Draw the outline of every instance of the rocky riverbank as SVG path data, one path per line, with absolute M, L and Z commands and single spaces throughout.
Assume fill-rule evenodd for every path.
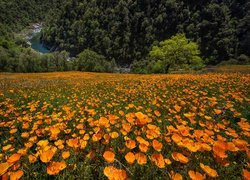
M 34 23 L 36 24 L 32 24 L 23 30 L 19 33 L 18 32 L 15 36 L 23 39 L 26 40 L 27 43 L 30 43 L 30 41 L 36 34 L 41 32 L 42 28 L 42 23 Z
M 22 31 L 20 33 L 16 34 L 16 37 L 23 39 L 24 39 L 28 46 L 29 46 L 34 50 L 40 53 L 48 53 L 51 51 L 45 47 L 41 42 L 40 44 L 40 34 L 42 30 L 42 23 L 34 23 L 36 24 L 32 24 Z

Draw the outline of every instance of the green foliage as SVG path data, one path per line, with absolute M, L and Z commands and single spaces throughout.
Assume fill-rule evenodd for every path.
M 208 64 L 216 65 L 221 61 L 232 58 L 236 58 L 241 54 L 250 55 L 249 44 L 249 17 L 250 13 L 247 1 L 204 1 L 200 0 L 196 1 L 173 0 L 159 1 L 161 0 L 151 1 L 140 0 L 136 1 L 126 1 L 122 0 L 116 1 L 112 0 L 106 1 L 99 1 L 93 0 L 87 1 L 70 0 L 61 2 L 59 6 L 49 13 L 45 21 L 45 26 L 43 34 L 43 39 L 48 45 L 69 51 L 72 55 L 76 55 L 88 48 L 104 56 L 108 59 L 115 59 L 119 65 L 124 65 L 129 64 L 135 60 L 142 60 L 147 56 L 154 41 L 162 41 L 178 33 L 184 33 L 190 38 L 197 42 L 200 48 L 203 59 L 209 59 Z
M 200 51 L 198 50 L 198 46 L 196 43 L 192 42 L 186 38 L 184 34 L 177 34 L 177 35 L 170 37 L 172 38 L 161 42 L 160 42 L 159 46 L 153 46 L 153 47 L 149 54 L 150 58 L 151 59 L 155 61 L 154 66 L 153 64 L 152 71 L 155 73 L 168 73 L 168 72 L 170 68 L 179 69 L 198 69 L 202 67 L 202 60 L 199 55 L 200 55 Z
M 0 36 L 12 35 L 9 33 L 15 31 L 16 32 L 27 26 L 31 23 L 37 22 L 43 20 L 43 19 L 47 12 L 55 6 L 60 0 L 7 0 L 1 0 L 0 3 Z
M 149 73 L 148 68 L 149 61 L 145 60 L 141 60 L 143 61 L 135 61 L 131 64 L 131 68 L 130 66 L 132 72 L 134 73 L 141 74 L 145 74 Z
M 25 72 L 23 73 L 30 72 L 46 72 L 63 71 L 67 71 L 72 70 L 72 61 L 69 60 L 69 55 L 70 54 L 65 51 L 60 52 L 56 52 L 49 54 L 42 55 L 36 52 L 29 48 L 24 48 L 20 47 L 17 43 L 11 40 L 5 39 L 0 39 L 0 72 Z
M 97 53 L 88 49 L 86 49 L 78 55 L 77 64 L 77 70 L 81 71 L 94 72 L 113 72 L 115 67 L 115 62 L 113 61 L 110 62 L 106 60 L 104 56 L 100 55 Z
M 250 64 L 250 57 L 244 54 L 241 54 L 238 58 L 238 64 L 245 65 Z

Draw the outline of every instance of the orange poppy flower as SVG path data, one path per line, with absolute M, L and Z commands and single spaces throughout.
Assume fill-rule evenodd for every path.
M 13 134 L 17 132 L 19 130 L 16 128 L 12 129 L 8 132 L 11 134 Z
M 66 141 L 67 145 L 70 147 L 74 148 L 78 148 L 79 146 L 79 140 L 76 138 L 72 139 L 70 139 Z
M 248 144 L 247 141 L 240 139 L 233 139 L 232 141 L 236 146 L 237 147 L 242 150 L 244 150 L 244 149 L 247 145 Z
M 110 163 L 114 162 L 115 156 L 115 154 L 113 152 L 109 151 L 105 151 L 103 155 L 104 159 L 108 162 Z
M 249 180 L 250 178 L 250 172 L 248 170 L 244 169 L 243 170 L 243 176 L 245 180 Z
M 174 109 L 178 112 L 180 112 L 181 108 L 180 106 L 176 105 L 175 104 Z
M 209 175 L 209 176 L 214 178 L 218 176 L 217 172 L 215 172 L 217 171 L 213 169 L 208 166 L 207 166 L 202 163 L 200 163 L 200 167 L 203 168 L 201 169 L 205 171 L 203 172 L 207 172 L 205 173 Z
M 54 155 L 55 153 L 55 152 L 51 150 L 48 150 L 44 152 L 40 155 L 40 160 L 45 163 L 50 162 L 50 161 Z
M 227 149 L 228 151 L 237 152 L 239 150 L 235 145 L 234 143 L 230 142 L 228 142 L 227 145 Z
M 120 136 L 119 135 L 117 132 L 113 132 L 111 133 L 110 134 L 111 138 L 114 139 Z
M 162 148 L 163 145 L 161 145 L 163 144 L 158 141 L 154 139 L 152 143 L 153 148 L 157 151 L 160 152 Z
M 148 151 L 148 146 L 144 144 L 140 144 L 139 147 L 140 151 L 145 153 L 146 152 Z
M 51 127 L 50 130 L 51 134 L 51 138 L 56 139 L 59 133 L 60 133 L 60 129 L 56 127 Z
M 95 143 L 96 142 L 102 139 L 102 134 L 100 133 L 96 133 L 98 134 L 94 134 L 92 137 L 92 139 Z
M 59 173 L 61 171 L 66 168 L 67 165 L 66 164 L 63 160 L 62 162 L 51 162 L 49 166 L 47 168 L 47 173 L 50 175 L 55 175 Z
M 34 163 L 37 159 L 37 157 L 33 155 L 29 155 L 28 158 L 30 163 Z
M 10 167 L 14 164 L 13 163 L 9 163 L 8 162 L 4 163 L 1 163 L 0 166 L 0 176 L 1 176 L 5 173 L 6 173 L 9 168 Z
M 126 124 L 122 124 L 122 128 L 127 132 L 130 132 L 131 128 L 131 125 L 128 123 L 124 123 Z
M 108 127 L 109 125 L 109 120 L 106 118 L 105 117 L 101 117 L 99 120 L 99 125 L 104 127 Z
M 13 172 L 10 174 L 10 180 L 18 180 L 23 176 L 24 172 L 21 170 L 17 170 L 19 171 Z
M 188 113 L 185 113 L 184 116 L 188 118 L 191 118 L 195 116 L 195 113 L 190 113 L 192 112 Z
M 105 167 L 104 170 L 104 175 L 108 177 L 108 179 L 115 179 L 112 177 L 116 174 L 114 173 L 117 173 L 117 169 L 116 168 L 112 166 L 107 166 L 109 167 Z
M 108 177 L 109 180 L 123 180 L 127 179 L 127 175 L 125 170 L 119 169 L 116 168 L 112 166 L 107 166 L 109 167 L 105 167 L 104 170 L 104 174 L 107 178 Z
M 125 157 L 126 160 L 129 164 L 133 164 L 135 160 L 135 155 L 131 152 L 130 152 L 126 154 Z
M 187 157 L 180 153 L 173 152 L 172 154 L 172 158 L 176 161 L 178 161 L 185 164 L 189 162 L 189 159 Z
M 125 145 L 130 149 L 134 149 L 136 146 L 136 142 L 133 140 L 126 140 L 126 141 Z
M 29 133 L 27 132 L 23 132 L 21 135 L 21 137 L 26 138 L 30 137 L 29 136 Z
M 154 113 L 157 117 L 160 117 L 161 115 L 161 113 L 157 110 L 155 110 Z
M 137 124 L 138 126 L 142 126 L 146 124 L 148 122 L 148 118 L 146 114 L 145 116 L 142 112 L 137 112 L 138 113 L 135 113 L 136 118 L 137 116 Z
M 8 158 L 7 162 L 10 163 L 14 163 L 18 161 L 20 158 L 21 156 L 22 155 L 17 153 L 12 155 Z
M 173 136 L 171 137 L 174 142 L 178 144 L 178 143 L 182 141 L 182 137 L 179 135 L 175 133 L 176 134 L 171 135 Z
M 147 163 L 147 157 L 144 153 L 138 152 L 140 153 L 136 153 L 135 156 L 136 159 L 138 164 L 142 165 Z
M 218 140 L 220 141 L 216 141 L 213 146 L 213 151 L 215 155 L 223 159 L 224 158 L 228 157 L 227 156 L 225 153 L 226 150 L 228 145 L 226 144 L 228 143 Z
M 181 174 L 177 173 L 176 173 L 172 176 L 172 180 L 182 180 L 183 178 Z
M 214 109 L 214 112 L 218 115 L 222 113 L 222 111 L 218 109 Z
M 136 139 L 140 144 L 146 144 L 144 145 L 149 146 L 149 142 L 144 139 L 140 136 L 137 136 Z
M 2 150 L 5 151 L 9 150 L 12 146 L 13 145 L 9 144 L 7 145 L 2 147 Z
M 69 151 L 66 151 L 62 152 L 62 155 L 63 159 L 66 159 L 70 157 L 70 152 Z
M 193 142 L 192 140 L 188 139 L 187 139 L 183 142 L 183 146 L 187 148 L 190 152 L 198 152 L 196 151 L 200 150 L 201 146 L 200 147 L 200 143 Z
M 47 140 L 40 140 L 37 144 L 38 146 L 45 147 L 49 144 L 49 141 Z
M 200 151 L 211 151 L 212 149 L 209 145 L 205 143 L 201 143 L 200 146 Z
M 163 157 L 162 154 L 153 154 L 151 157 L 152 162 L 153 162 L 160 168 L 165 168 L 165 162 Z
M 188 170 L 189 177 L 193 180 L 203 180 L 204 178 L 204 177 L 201 173 L 190 170 L 189 172 Z

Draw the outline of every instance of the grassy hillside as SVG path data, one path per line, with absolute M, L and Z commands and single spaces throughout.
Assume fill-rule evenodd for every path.
M 240 179 L 249 177 L 249 143 L 250 93 L 250 74 L 235 73 L 191 74 L 167 75 L 130 75 L 112 74 L 69 72 L 67 73 L 9 74 L 0 74 L 0 176 L 6 178 L 41 179 L 51 178 L 56 179 L 179 179 L 215 178 L 224 179 Z

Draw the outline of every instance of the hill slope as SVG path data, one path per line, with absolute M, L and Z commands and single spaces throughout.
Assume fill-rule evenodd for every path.
M 204 1 L 200 0 L 196 1 L 176 0 L 121 0 L 117 1 L 113 0 L 92 0 L 88 1 L 70 0 L 61 4 L 59 9 L 47 18 L 43 39 L 48 45 L 69 51 L 74 55 L 80 53 L 83 49 L 90 48 L 110 59 L 114 58 L 119 64 L 128 64 L 134 60 L 144 58 L 147 54 L 152 44 L 156 41 L 161 41 L 179 32 L 184 32 L 190 38 L 195 40 L 200 44 L 202 55 L 210 60 L 210 64 L 216 64 L 222 60 L 226 60 L 232 57 L 236 57 L 243 53 L 250 53 L 249 48 L 250 36 L 249 32 L 250 16 L 249 12 L 250 4 L 246 0 L 237 1 L 225 0 L 227 1 L 212 0 Z

